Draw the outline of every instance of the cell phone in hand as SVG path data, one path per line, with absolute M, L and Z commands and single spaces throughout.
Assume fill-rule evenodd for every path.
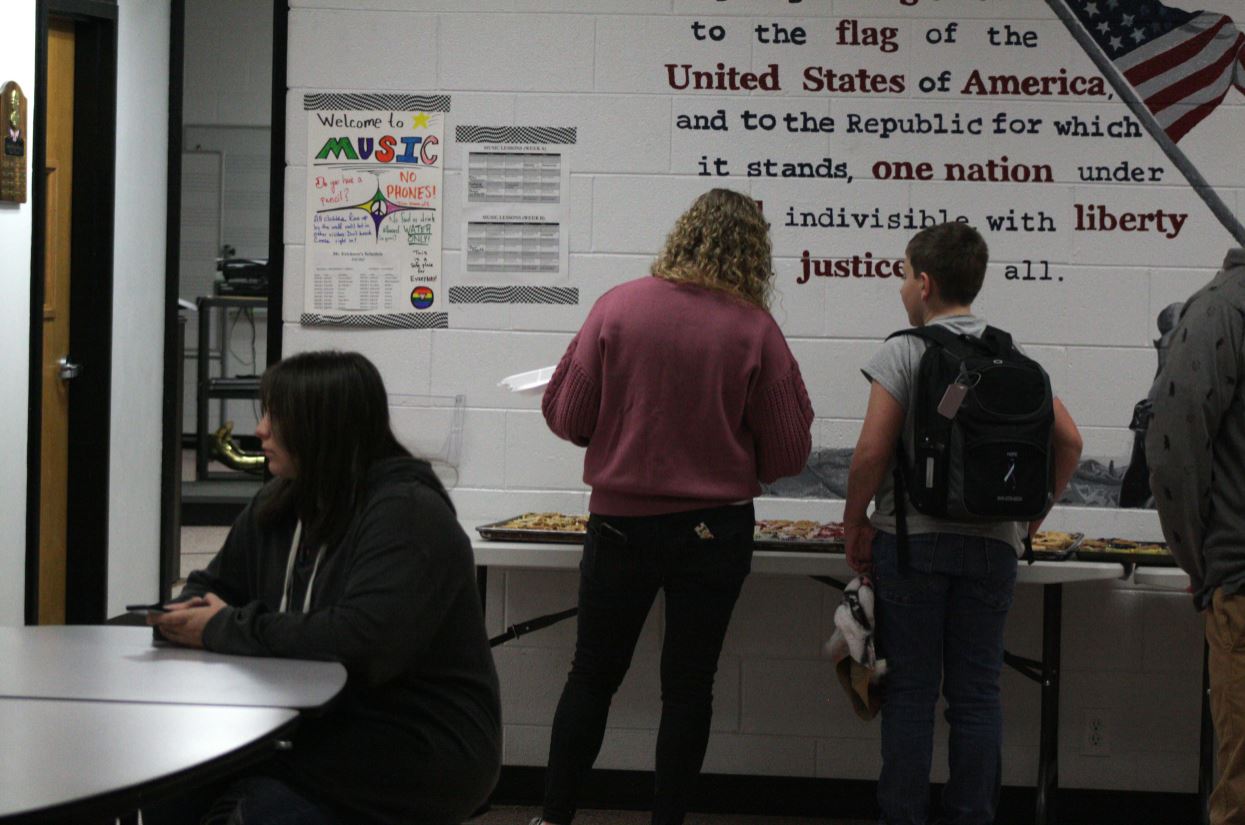
M 156 603 L 152 604 L 131 604 L 125 606 L 126 611 L 132 614 L 145 615 L 151 613 L 165 613 L 169 610 L 161 603 Z

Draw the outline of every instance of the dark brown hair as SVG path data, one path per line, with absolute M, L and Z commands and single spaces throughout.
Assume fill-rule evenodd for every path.
M 906 254 L 914 270 L 908 276 L 915 277 L 923 272 L 928 274 L 937 285 L 940 300 L 948 304 L 970 305 L 982 287 L 989 257 L 988 246 L 979 232 L 969 224 L 958 222 L 947 222 L 920 231 L 907 243 Z
M 258 515 L 263 523 L 294 516 L 301 520 L 307 541 L 332 547 L 341 541 L 353 516 L 363 506 L 367 474 L 372 464 L 383 458 L 411 455 L 396 439 L 390 427 L 388 398 L 380 373 L 368 359 L 356 352 L 316 351 L 297 354 L 268 367 L 261 380 L 261 402 L 279 441 L 290 455 L 296 470 L 296 478 L 280 480 L 260 505 Z

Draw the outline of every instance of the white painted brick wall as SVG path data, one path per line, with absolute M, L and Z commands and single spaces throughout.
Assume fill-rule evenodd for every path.
M 1150 313 L 1149 279 L 1146 270 L 1117 267 L 1061 266 L 1052 270 L 1051 276 L 1074 279 L 1088 290 L 1111 296 L 1111 312 L 1103 312 L 1103 307 L 1084 299 L 1084 293 L 1075 294 L 1055 281 L 1036 285 L 1006 280 L 1003 269 L 1008 266 L 1018 266 L 1020 273 L 1026 271 L 1022 262 L 996 263 L 989 268 L 986 287 L 974 308 L 1004 330 L 1024 330 L 1023 343 L 1107 345 L 1145 348 L 1158 333 L 1154 322 L 1157 313 Z M 1035 288 L 1044 300 L 1035 303 L 1027 301 Z
M 441 47 L 437 34 L 438 19 L 437 15 L 416 13 L 372 12 L 325 9 L 290 14 L 288 71 L 291 84 L 330 87 L 342 78 L 340 55 L 368 54 L 390 66 L 399 65 L 391 61 L 400 54 L 422 65 L 434 65 Z M 374 89 L 403 89 L 409 82 L 406 72 L 388 70 L 369 72 L 366 85 Z M 323 46 L 332 43 L 332 52 L 325 53 Z
M 540 90 L 566 92 L 593 90 L 595 18 L 588 15 L 477 15 L 442 15 L 442 21 L 439 73 L 442 89 L 473 91 L 519 91 Z
M 833 417 L 862 419 L 867 405 L 869 388 L 861 372 L 878 347 L 877 341 L 828 339 L 790 339 L 791 351 L 799 361 L 813 407 L 818 414 Z
M 653 16 L 603 16 L 598 18 L 596 32 L 596 61 L 597 73 L 595 91 L 603 93 L 646 93 L 667 95 L 670 90 L 666 80 L 665 64 L 681 64 L 706 65 L 711 68 L 718 62 L 744 67 L 750 65 L 751 48 L 748 41 L 739 33 L 720 42 L 694 41 L 689 33 L 693 18 Z
M 551 436 L 539 414 L 539 396 L 506 394 L 495 387 L 501 376 L 555 363 L 592 303 L 609 287 L 645 273 L 673 220 L 695 196 L 714 184 L 735 187 L 764 201 L 776 255 L 775 314 L 802 366 L 817 415 L 815 443 L 829 448 L 854 445 L 868 390 L 859 372 L 886 333 L 906 324 L 893 279 L 815 278 L 801 285 L 801 257 L 901 256 L 911 229 L 787 227 L 787 212 L 945 210 L 984 223 L 984 214 L 1048 212 L 1056 219 L 1057 233 L 990 232 L 992 261 L 978 310 L 1014 335 L 1050 372 L 1056 390 L 1083 428 L 1087 455 L 1126 463 L 1133 440 L 1126 424 L 1154 374 L 1155 315 L 1170 302 L 1182 300 L 1210 278 L 1231 241 L 1153 141 L 1055 138 L 1050 124 L 1074 115 L 1115 119 L 1128 113 L 1119 100 L 964 97 L 959 88 L 968 71 L 1093 74 L 1092 65 L 1043 4 L 1024 0 L 916 4 L 839 0 L 794 4 L 755 0 L 294 0 L 291 11 L 286 184 L 286 352 L 332 345 L 359 349 L 377 362 L 393 392 L 467 395 L 465 438 L 453 497 L 464 519 L 492 519 L 527 510 L 585 511 L 582 451 Z M 317 89 L 388 89 L 452 94 L 447 130 L 443 286 L 492 281 L 461 273 L 462 162 L 452 136 L 455 124 L 576 126 L 580 137 L 570 162 L 570 271 L 564 283 L 580 290 L 579 306 L 453 306 L 450 331 L 350 332 L 301 328 L 306 123 L 299 96 Z M 1065 786 L 1191 792 L 1195 787 L 1201 626 L 1185 595 L 1108 582 L 1065 588 L 1061 782 Z M 724 647 L 706 771 L 873 779 L 878 769 L 878 726 L 855 718 L 820 652 L 838 595 L 810 581 L 755 575 L 747 583 Z M 505 758 L 509 765 L 543 765 L 553 711 L 570 662 L 575 631 L 571 622 L 497 649 L 506 709 Z M 664 615 L 659 598 L 639 643 L 634 669 L 620 691 L 599 766 L 650 769 L 659 709 L 657 666 Z M 1243 98 L 1231 92 L 1222 107 L 1180 145 L 1240 215 L 1245 181 L 1239 139 L 1245 120 Z M 494 570 L 487 604 L 489 631 L 575 603 L 575 572 Z M 967 162 L 1002 158 L 1051 166 L 1053 185 L 876 181 L 874 161 Z M 1042 120 L 1038 133 L 985 136 L 848 134 L 847 119 L 919 113 L 974 117 Z M 1039 697 L 1036 685 L 1008 670 L 1005 677 L 1005 782 L 1031 785 L 1036 774 Z M 711 68 L 718 62 L 755 70 L 780 65 L 784 94 L 669 90 L 663 63 Z M 1180 236 L 1073 232 L 1073 203 L 1101 203 L 1114 211 L 1162 208 L 1191 214 Z M 800 72 L 807 65 L 907 74 L 903 94 L 826 94 L 802 90 Z M 1153 512 L 1060 507 L 1047 525 L 1097 535 L 1160 536 Z M 1041 650 L 1041 592 L 1022 585 L 1007 627 L 1008 649 L 1034 658 Z M 749 161 L 814 162 L 847 162 L 853 181 L 747 177 Z M 778 115 L 799 111 L 836 119 L 833 133 L 747 132 L 739 121 L 743 110 Z M 829 44 L 841 16 L 900 29 L 898 52 Z M 1085 183 L 1080 168 L 1124 161 L 1163 170 L 1161 183 Z M 764 498 L 757 505 L 763 516 L 839 518 L 843 502 Z M 1107 713 L 1112 755 L 1103 759 L 1080 753 L 1085 709 Z M 982 45 L 986 28 L 1006 23 L 1038 33 L 1039 49 L 991 49 Z M 815 46 L 757 44 L 751 27 L 772 22 L 804 26 Z M 415 442 L 439 425 L 436 414 L 397 413 L 398 431 Z M 1052 282 L 1007 281 L 1004 267 L 1049 260 Z M 676 129 L 679 115 L 710 115 L 725 111 L 727 132 Z M 945 68 L 956 74 L 951 95 L 922 95 L 915 82 Z M 696 20 L 728 29 L 724 42 L 694 41 L 690 26 Z M 698 175 L 701 156 L 727 160 L 728 178 Z M 958 22 L 958 43 L 930 45 L 925 33 Z M 1224 0 L 1222 11 L 1245 20 L 1245 0 Z M 935 778 L 945 776 L 945 742 L 939 741 Z
M 496 385 L 502 378 L 524 370 L 557 362 L 571 339 L 571 334 L 511 333 L 502 331 L 452 330 L 432 331 L 432 390 L 433 394 L 466 393 L 472 406 L 539 410 L 540 397 L 538 393 L 513 393 Z
M 569 94 L 565 95 L 535 95 L 523 97 L 523 106 L 516 112 L 516 126 L 574 125 L 578 127 L 578 140 L 573 171 L 586 173 L 641 174 L 662 174 L 670 171 L 672 121 L 670 98 L 661 96 Z
M 546 430 L 543 418 L 538 411 L 510 411 L 507 415 L 507 443 L 506 454 L 508 487 L 546 489 L 582 488 L 582 451 L 567 442 L 542 438 Z
M 638 176 L 599 176 L 594 180 L 592 208 L 593 227 L 592 252 L 645 254 L 654 255 L 664 241 L 674 221 L 707 186 L 703 179 L 690 176 L 643 177 Z

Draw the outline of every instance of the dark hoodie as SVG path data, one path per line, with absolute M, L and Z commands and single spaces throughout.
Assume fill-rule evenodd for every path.
M 470 542 L 458 523 L 450 499 L 426 462 L 401 456 L 377 462 L 369 472 L 365 504 L 350 524 L 342 542 L 326 552 L 314 580 L 310 612 L 301 613 L 310 564 L 300 566 L 287 613 L 278 612 L 295 522 L 263 527 L 256 520 L 256 505 L 273 487 L 263 489 L 235 522 L 223 547 L 204 571 L 192 572 L 182 596 L 214 592 L 230 605 L 213 617 L 204 630 L 205 648 L 222 653 L 340 661 L 348 670 L 347 687 L 324 715 L 306 717 L 294 738 L 294 749 L 267 768 L 302 792 L 341 808 L 352 821 L 459 823 L 486 799 L 496 781 L 500 763 L 500 715 L 498 682 L 485 631 Z

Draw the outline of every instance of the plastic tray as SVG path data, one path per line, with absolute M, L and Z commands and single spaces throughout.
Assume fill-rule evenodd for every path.
M 541 368 L 505 377 L 497 384 L 502 387 L 514 392 L 530 392 L 543 389 L 550 381 L 556 369 L 556 365 Z

